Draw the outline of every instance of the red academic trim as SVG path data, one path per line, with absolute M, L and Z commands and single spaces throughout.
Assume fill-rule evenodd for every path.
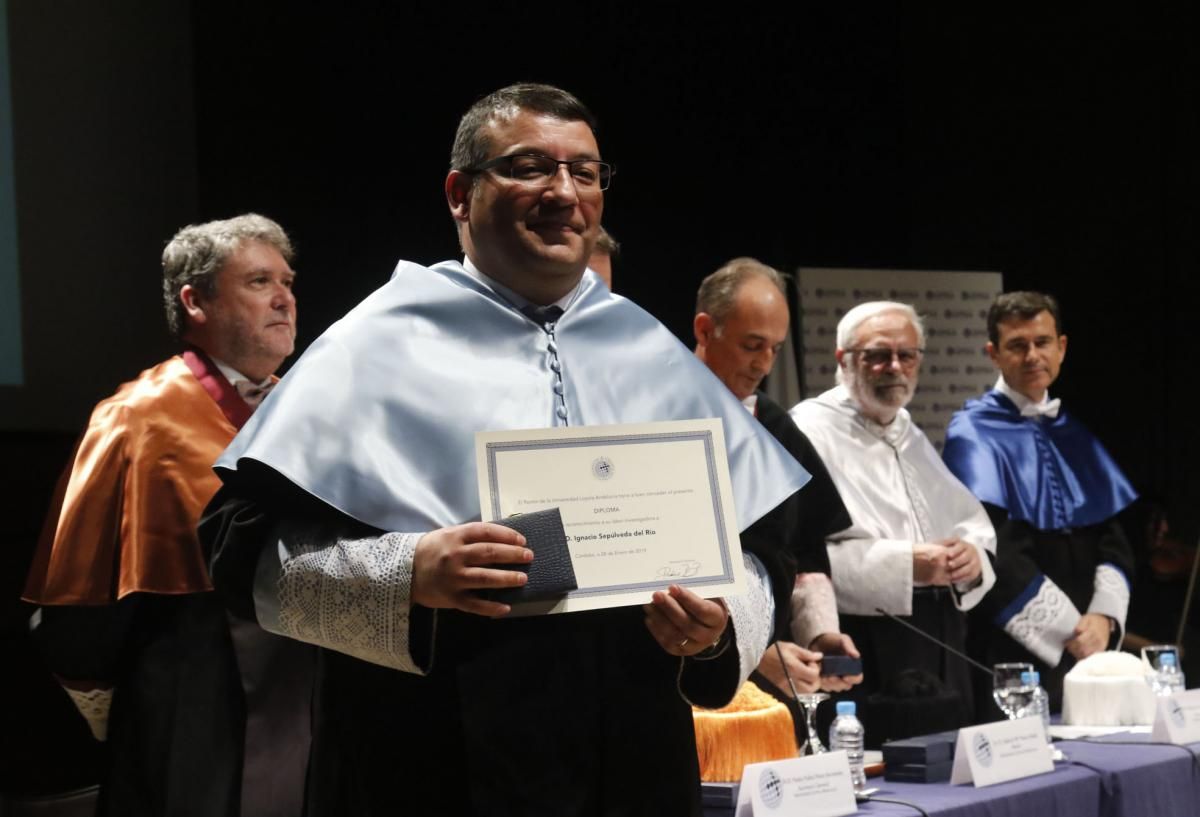
M 190 347 L 181 352 L 181 357 L 192 373 L 235 428 L 241 429 L 251 416 L 253 409 L 243 400 L 234 387 L 205 353 L 197 348 Z

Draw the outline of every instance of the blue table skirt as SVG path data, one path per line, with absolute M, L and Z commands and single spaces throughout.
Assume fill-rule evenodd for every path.
M 1084 768 L 1058 763 L 1052 772 L 1020 780 L 979 788 L 969 785 L 899 783 L 873 779 L 868 781 L 869 785 L 879 786 L 878 796 L 917 803 L 928 812 L 943 817 L 1058 817 L 1062 815 L 1097 815 L 1101 813 L 1101 780 L 1095 773 Z M 868 803 L 860 806 L 859 813 L 873 815 L 903 815 L 911 817 L 917 813 L 911 808 L 883 803 Z
M 1054 744 L 1065 753 L 1067 761 L 1056 763 L 1054 772 L 1003 784 L 980 788 L 942 784 L 880 783 L 879 796 L 916 802 L 929 813 L 945 817 L 1043 817 L 1101 815 L 1105 817 L 1200 817 L 1200 770 L 1186 747 L 1149 744 L 1149 735 L 1125 733 L 1087 741 L 1061 741 Z M 911 808 L 873 802 L 860 807 L 860 813 L 874 815 L 915 815 Z M 1190 750 L 1200 751 L 1200 744 L 1194 744 Z
M 969 785 L 898 783 L 872 777 L 867 784 L 878 787 L 877 796 L 916 803 L 927 812 L 938 817 L 1164 817 L 1200 817 L 1200 767 L 1186 747 L 1149 744 L 1149 735 L 1125 733 L 1087 741 L 1061 741 L 1054 744 L 1066 754 L 1066 761 L 1056 763 L 1052 772 L 1012 782 L 979 788 Z M 875 817 L 911 817 L 918 813 L 907 806 L 871 802 L 860 805 L 858 813 Z M 705 809 L 706 815 L 732 815 L 733 809 Z M 1200 752 L 1200 744 L 1192 744 L 1191 751 Z
M 1063 741 L 1056 744 L 1066 755 L 1068 760 L 1086 764 L 1102 771 L 1102 795 L 1106 808 L 1104 817 L 1200 817 L 1200 769 L 1187 747 L 1149 744 L 1149 735 L 1128 733 L 1081 741 Z M 1191 750 L 1200 752 L 1200 744 L 1192 744 Z

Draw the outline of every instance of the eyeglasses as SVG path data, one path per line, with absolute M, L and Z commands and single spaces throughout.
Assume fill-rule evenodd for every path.
M 516 182 L 532 187 L 549 186 L 558 174 L 560 166 L 566 165 L 577 190 L 589 192 L 607 191 L 615 170 L 612 164 L 592 159 L 560 160 L 537 154 L 517 154 L 497 157 L 465 172 L 475 174 L 494 169 L 504 176 Z
M 898 360 L 901 368 L 911 368 L 920 362 L 925 349 L 917 348 L 899 348 L 895 349 L 884 347 L 874 347 L 872 348 L 853 348 L 844 350 L 848 352 L 858 354 L 863 362 L 872 367 L 881 367 L 890 365 L 893 360 Z

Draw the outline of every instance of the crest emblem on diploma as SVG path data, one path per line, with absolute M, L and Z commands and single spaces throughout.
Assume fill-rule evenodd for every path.
M 614 468 L 612 461 L 607 456 L 601 456 L 592 461 L 592 472 L 595 477 L 600 480 L 605 480 L 609 479 L 613 476 Z

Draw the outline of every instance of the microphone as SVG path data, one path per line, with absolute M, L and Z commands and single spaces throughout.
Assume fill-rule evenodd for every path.
M 987 674 L 990 678 L 994 678 L 995 672 L 986 666 L 912 624 L 895 615 L 877 607 L 876 612 L 890 619 L 930 641 L 936 644 L 945 650 L 965 661 L 973 667 Z
M 779 657 L 782 669 L 788 682 L 789 687 L 793 698 L 799 705 L 798 693 L 790 673 L 787 668 L 786 663 L 779 641 L 775 640 L 775 647 Z

